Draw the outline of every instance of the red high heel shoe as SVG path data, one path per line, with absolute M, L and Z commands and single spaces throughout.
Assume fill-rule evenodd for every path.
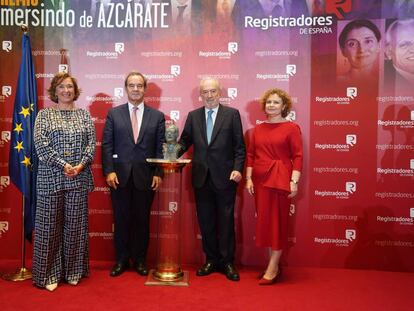
M 270 285 L 275 284 L 275 283 L 280 281 L 282 270 L 280 266 L 278 269 L 278 273 L 271 279 L 267 279 L 263 277 L 260 279 L 258 284 L 261 285 L 265 285 L 263 286 Z

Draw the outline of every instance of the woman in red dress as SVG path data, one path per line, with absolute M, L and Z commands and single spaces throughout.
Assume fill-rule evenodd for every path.
M 267 117 L 267 121 L 254 127 L 252 138 L 248 148 L 246 176 L 246 187 L 249 193 L 255 196 L 255 202 L 257 215 L 256 230 L 256 246 L 261 247 L 269 247 L 270 259 L 266 270 L 262 278 L 259 282 L 260 285 L 269 285 L 275 283 L 281 274 L 279 263 L 282 251 L 287 246 L 288 236 L 287 224 L 291 198 L 297 194 L 303 159 L 301 131 L 298 125 L 285 119 L 291 108 L 292 104 L 290 96 L 281 89 L 270 89 L 264 93 L 260 101 L 263 110 Z

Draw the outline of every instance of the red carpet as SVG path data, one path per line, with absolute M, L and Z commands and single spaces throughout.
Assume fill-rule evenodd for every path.
M 414 273 L 408 273 L 354 270 L 285 267 L 281 284 L 264 287 L 257 285 L 259 269 L 247 268 L 240 269 L 241 282 L 229 282 L 224 275 L 216 273 L 206 277 L 196 277 L 194 267 L 185 267 L 190 273 L 190 287 L 152 286 L 143 285 L 146 279 L 131 271 L 112 279 L 107 275 L 112 264 L 107 262 L 91 262 L 91 276 L 75 287 L 62 283 L 57 290 L 52 293 L 34 287 L 31 281 L 15 282 L 0 280 L 0 310 L 46 310 L 50 311 L 71 310 L 253 310 L 257 311 L 268 310 L 414 310 L 413 290 L 414 286 Z M 19 265 L 15 262 L 1 262 L 0 273 L 10 272 Z

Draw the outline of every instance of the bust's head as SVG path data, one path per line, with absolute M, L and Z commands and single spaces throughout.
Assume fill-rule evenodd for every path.
M 175 124 L 171 124 L 167 126 L 165 134 L 166 142 L 169 143 L 174 143 L 177 141 L 178 135 L 178 128 Z

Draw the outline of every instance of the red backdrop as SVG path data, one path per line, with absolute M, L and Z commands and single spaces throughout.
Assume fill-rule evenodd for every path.
M 285 89 L 294 99 L 294 109 L 290 117 L 301 126 L 305 150 L 304 170 L 299 186 L 299 195 L 292 204 L 290 212 L 290 246 L 284 257 L 288 265 L 357 268 L 414 271 L 414 207 L 413 198 L 414 160 L 413 149 L 414 107 L 413 84 L 387 83 L 384 36 L 386 28 L 394 19 L 411 17 L 388 7 L 391 1 L 349 1 L 339 10 L 333 5 L 335 1 L 325 1 L 325 12 L 306 26 L 299 23 L 312 15 L 307 7 L 312 1 L 295 1 L 291 8 L 285 7 L 285 14 L 291 16 L 287 27 L 277 24 L 265 14 L 253 10 L 254 6 L 245 6 L 246 0 L 230 1 L 234 16 L 227 18 L 217 8 L 216 1 L 191 1 L 191 21 L 182 31 L 174 22 L 174 10 L 169 11 L 170 1 L 152 1 L 150 22 L 143 28 L 119 24 L 127 17 L 127 1 L 119 1 L 113 5 L 114 13 L 109 19 L 110 6 L 102 8 L 101 25 L 86 1 L 66 1 L 60 9 L 42 1 L 28 1 L 28 6 L 2 5 L 0 36 L 2 42 L 0 84 L 2 91 L 0 98 L 0 241 L 0 259 L 20 258 L 21 212 L 20 193 L 8 180 L 9 135 L 12 128 L 11 120 L 21 49 L 21 35 L 18 16 L 19 12 L 29 12 L 29 25 L 38 83 L 39 109 L 53 105 L 46 97 L 46 90 L 54 73 L 65 68 L 76 77 L 83 91 L 76 105 L 89 110 L 94 118 L 97 134 L 97 151 L 93 167 L 96 188 L 89 199 L 91 259 L 110 260 L 114 258 L 112 213 L 109 192 L 101 171 L 101 140 L 106 114 L 109 109 L 126 101 L 123 83 L 126 73 L 132 70 L 143 72 L 149 79 L 146 103 L 160 110 L 182 129 L 188 112 L 202 105 L 198 95 L 198 83 L 202 76 L 218 77 L 222 85 L 222 103 L 240 109 L 247 144 L 250 130 L 265 118 L 256 99 L 271 86 Z M 369 18 L 377 25 L 382 35 L 378 57 L 378 73 L 362 81 L 343 81 L 337 77 L 347 69 L 337 44 L 339 33 L 351 19 Z M 256 248 L 254 242 L 255 215 L 254 202 L 241 184 L 236 200 L 237 262 L 246 265 L 263 265 L 266 261 L 266 250 Z M 183 172 L 182 215 L 182 255 L 184 263 L 201 263 L 203 257 L 188 166 Z M 49 19 L 65 15 L 64 27 L 47 25 L 45 20 L 36 23 L 35 12 L 50 12 Z M 150 259 L 155 257 L 155 231 L 156 215 L 152 215 Z M 155 17 L 159 2 L 166 2 L 165 19 L 159 14 Z M 81 18 L 90 15 L 91 27 L 84 27 Z M 246 15 L 256 19 L 253 24 L 246 23 Z M 32 248 L 28 243 L 28 257 Z

